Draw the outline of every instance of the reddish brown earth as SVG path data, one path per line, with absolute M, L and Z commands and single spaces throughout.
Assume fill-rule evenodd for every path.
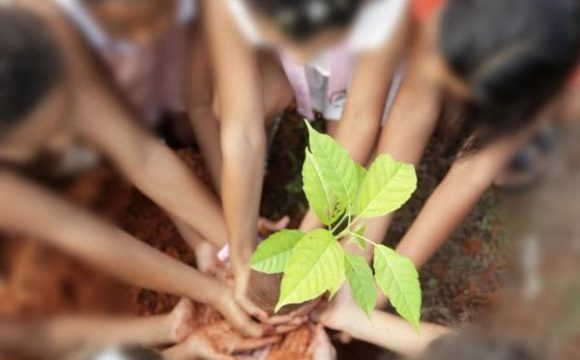
M 168 312 L 178 301 L 175 297 L 122 285 L 68 257 L 33 241 L 16 236 L 5 236 L 0 243 L 0 271 L 7 281 L 0 291 L 0 314 L 27 316 L 56 314 L 74 312 L 106 314 L 117 313 L 148 315 Z M 495 205 L 495 196 L 490 193 L 466 223 L 421 274 L 424 293 L 423 319 L 446 324 L 455 324 L 479 318 L 482 310 L 494 302 L 501 277 L 503 262 L 500 253 L 503 236 L 499 230 Z M 156 206 L 103 165 L 70 183 L 59 185 L 60 190 L 74 202 L 90 208 L 110 219 L 135 236 L 174 257 L 191 265 L 195 265 L 194 254 L 180 238 L 170 221 Z M 293 116 L 282 124 L 271 151 L 262 207 L 262 215 L 272 218 L 290 215 L 295 226 L 307 208 L 301 189 L 300 169 L 306 142 L 306 133 L 303 123 Z M 443 175 L 449 163 L 441 157 L 441 151 L 435 143 L 420 170 L 420 191 L 398 216 L 398 221 L 387 238 L 390 244 L 396 244 L 425 199 Z M 272 352 L 270 359 L 299 359 L 303 357 L 312 339 L 312 331 L 306 327 L 287 336 Z M 355 342 L 349 345 L 338 345 L 339 359 L 383 359 L 392 357 L 387 352 Z M 198 175 L 206 178 L 200 155 L 191 149 L 181 153 Z M 219 313 L 198 305 L 204 315 L 199 324 L 211 324 L 220 321 Z

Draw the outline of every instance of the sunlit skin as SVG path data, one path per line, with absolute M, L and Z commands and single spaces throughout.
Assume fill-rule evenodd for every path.
M 22 164 L 31 161 L 42 151 L 47 151 L 53 154 L 62 154 L 72 144 L 73 138 L 69 121 L 68 110 L 70 95 L 67 85 L 63 83 L 56 86 L 50 90 L 48 95 L 20 122 L 13 127 L 4 130 L 0 140 L 0 159 L 12 163 Z
M 205 139 L 200 146 L 214 174 L 219 177 L 216 182 L 220 185 L 223 208 L 230 240 L 232 265 L 235 272 L 235 292 L 237 300 L 249 312 L 254 312 L 256 307 L 247 297 L 249 286 L 249 259 L 254 249 L 256 230 L 250 226 L 258 217 L 263 175 L 263 165 L 260 160 L 265 158 L 266 144 L 265 125 L 291 103 L 294 93 L 277 56 L 267 57 L 260 47 L 245 38 L 226 0 L 207 0 L 202 8 L 204 20 L 203 27 L 208 36 L 209 48 L 214 73 L 207 79 L 198 79 L 198 98 L 206 98 L 204 103 L 195 104 L 198 116 L 192 118 L 198 138 Z M 335 139 L 345 147 L 355 161 L 366 162 L 371 153 L 383 113 L 391 82 L 377 80 L 377 74 L 384 74 L 385 78 L 394 76 L 398 57 L 404 49 L 408 23 L 404 8 L 390 39 L 377 48 L 358 55 L 352 74 L 347 102 L 340 122 L 330 126 Z M 296 62 L 302 64 L 323 54 L 328 50 L 342 44 L 352 29 L 353 23 L 319 32 L 306 40 L 298 42 L 283 34 L 274 21 L 263 14 L 250 8 L 250 13 L 265 44 L 276 50 L 282 50 Z M 215 118 L 219 118 L 219 125 L 207 121 L 216 103 L 219 110 L 213 113 Z
M 87 143 L 102 155 L 110 160 L 127 179 L 181 224 L 194 230 L 205 240 L 220 248 L 227 243 L 227 234 L 219 203 L 206 187 L 176 155 L 173 151 L 139 126 L 138 121 L 95 61 L 84 40 L 56 5 L 52 1 L 21 0 L 21 5 L 45 20 L 64 58 L 66 66 L 64 76 L 52 91 L 45 93 L 42 101 L 31 105 L 30 115 L 18 122 L 10 131 L 2 131 L 1 147 L 6 160 L 24 162 L 43 150 L 58 151 L 67 147 L 74 132 L 74 140 Z M 38 239 L 86 262 L 124 282 L 156 291 L 184 296 L 199 303 L 211 304 L 238 330 L 247 336 L 260 337 L 267 327 L 253 321 L 234 300 L 233 292 L 228 286 L 149 246 L 114 226 L 99 219 L 89 212 L 72 204 L 18 173 L 18 167 L 0 167 L 0 229 Z M 132 254 L 131 261 L 127 261 L 127 254 Z M 175 14 L 171 9 L 172 20 Z
M 86 1 L 87 7 L 102 27 L 112 38 L 125 41 L 142 46 L 147 46 L 156 41 L 171 28 L 175 21 L 175 17 L 177 12 L 176 1 L 172 0 L 91 0 Z

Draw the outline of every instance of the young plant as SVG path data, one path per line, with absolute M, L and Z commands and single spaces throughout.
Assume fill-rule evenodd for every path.
M 346 278 L 351 288 L 354 299 L 367 315 L 374 309 L 376 301 L 375 281 L 401 316 L 407 320 L 417 329 L 420 321 L 421 291 L 417 272 L 412 262 L 391 249 L 365 237 L 364 220 L 384 216 L 396 210 L 406 203 L 416 189 L 417 179 L 413 165 L 396 162 L 389 155 L 379 155 L 368 170 L 353 162 L 346 150 L 330 137 L 319 133 L 306 122 L 309 134 L 309 145 L 302 171 L 304 191 L 310 206 L 327 228 L 314 230 L 306 234 L 296 230 L 283 230 L 274 234 L 260 244 L 251 259 L 251 269 L 268 274 L 283 273 L 280 297 L 276 306 L 276 312 L 285 305 L 302 303 L 316 298 L 329 291 L 331 298 L 341 288 Z M 363 251 L 369 245 L 374 247 L 374 273 L 363 257 L 345 252 L 339 241 L 346 238 L 355 242 Z

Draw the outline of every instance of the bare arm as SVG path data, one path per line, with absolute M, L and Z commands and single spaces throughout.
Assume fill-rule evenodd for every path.
M 350 321 L 344 328 L 340 329 L 355 338 L 395 352 L 408 357 L 417 357 L 422 354 L 433 341 L 441 337 L 450 333 L 450 329 L 434 324 L 422 322 L 420 325 L 420 331 L 418 334 L 411 325 L 401 318 L 386 312 L 376 310 L 372 312 L 370 321 L 359 309 L 354 309 L 362 316 L 352 316 Z
M 11 173 L 1 172 L 0 180 L 0 228 L 41 239 L 66 252 L 81 259 L 98 268 L 131 284 L 154 290 L 188 297 L 206 303 L 211 302 L 216 296 L 220 296 L 225 290 L 222 286 L 212 280 L 201 275 L 194 269 L 145 244 L 119 229 L 95 218 L 81 209 L 71 205 L 45 190 Z
M 68 352 L 85 347 L 98 348 L 116 345 L 133 345 L 156 346 L 174 343 L 176 339 L 174 333 L 176 324 L 171 313 L 169 314 L 140 318 L 116 317 L 95 317 L 83 315 L 67 316 L 51 319 L 36 320 L 10 319 L 0 319 L 0 353 L 13 352 L 43 358 L 61 358 Z
M 265 314 L 246 300 L 246 292 L 249 275 L 249 261 L 257 235 L 256 226 L 258 219 L 264 171 L 264 160 L 266 143 L 264 127 L 264 114 L 260 84 L 260 74 L 255 52 L 242 36 L 236 27 L 224 0 L 209 0 L 204 2 L 205 16 L 213 63 L 216 71 L 217 91 L 219 99 L 221 123 L 221 147 L 223 156 L 222 179 L 221 187 L 223 205 L 232 253 L 232 261 L 236 276 L 236 296 L 245 309 L 255 315 Z
M 227 240 L 225 225 L 218 202 L 204 185 L 198 180 L 181 160 L 165 145 L 137 125 L 136 117 L 117 95 L 118 91 L 95 62 L 81 40 L 76 37 L 73 30 L 65 28 L 59 33 L 69 62 L 70 80 L 74 90 L 74 107 L 72 112 L 77 129 L 81 136 L 109 156 L 126 177 L 138 188 L 172 215 L 180 219 L 198 231 L 203 237 L 219 246 L 223 246 Z
M 207 44 L 206 21 L 202 18 L 197 20 L 196 25 L 191 28 L 191 41 L 189 61 L 187 102 L 190 119 L 197 141 L 206 160 L 213 182 L 216 191 L 221 194 L 220 184 L 222 176 L 222 161 L 220 141 L 220 125 L 214 113 L 214 82 L 210 60 L 209 48 Z
M 349 286 L 345 286 L 323 312 L 318 315 L 318 319 L 325 327 L 344 332 L 355 338 L 401 354 L 407 357 L 415 357 L 421 355 L 431 342 L 449 333 L 451 329 L 438 325 L 424 322 L 420 323 L 420 330 L 418 334 L 411 325 L 400 317 L 381 311 L 372 311 L 370 318 L 357 306 L 352 297 Z
M 515 135 L 501 139 L 472 155 L 468 155 L 455 161 L 448 174 L 430 197 L 411 227 L 397 247 L 398 252 L 410 258 L 417 267 L 422 267 L 451 235 L 453 231 L 457 228 L 477 203 L 484 192 L 492 185 L 494 180 L 505 167 L 515 154 L 531 137 L 541 123 L 539 120 L 537 123 Z
M 418 32 L 413 34 L 414 40 L 406 70 L 404 79 L 388 119 L 383 127 L 377 148 L 377 152 L 391 155 L 395 160 L 411 163 L 417 165 L 420 161 L 427 144 L 437 125 L 440 108 L 439 86 L 435 80 L 430 74 L 429 67 L 429 53 L 422 33 Z M 391 216 L 369 220 L 366 227 L 366 236 L 373 240 L 380 241 L 385 237 L 391 220 Z M 365 254 L 369 259 L 373 252 L 368 252 Z
M 0 228 L 40 239 L 84 261 L 121 280 L 133 285 L 161 292 L 182 296 L 212 306 L 222 313 L 233 326 L 244 334 L 253 335 L 261 333 L 262 328 L 250 320 L 235 303 L 230 289 L 216 280 L 202 275 L 194 269 L 153 248 L 115 227 L 99 220 L 82 210 L 71 205 L 45 190 L 11 173 L 0 172 Z
M 349 153 L 355 162 L 365 164 L 369 161 L 376 144 L 378 134 L 380 130 L 386 102 L 394 75 L 405 50 L 410 32 L 410 21 L 406 11 L 392 36 L 382 48 L 370 53 L 362 54 L 359 59 L 352 80 L 345 109 L 336 131 L 333 136 Z M 322 225 L 311 209 L 301 224 L 301 230 L 308 231 Z

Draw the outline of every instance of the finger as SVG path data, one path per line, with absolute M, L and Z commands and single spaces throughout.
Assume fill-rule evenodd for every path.
M 351 343 L 353 338 L 348 334 L 344 332 L 342 332 L 338 334 L 337 337 L 340 342 L 344 344 L 349 344 Z
M 313 309 L 317 308 L 322 301 L 323 303 L 323 300 L 315 300 L 309 302 L 297 309 L 290 313 L 293 317 L 298 317 L 305 316 L 309 314 L 313 311 Z
M 265 347 L 269 345 L 275 344 L 281 341 L 281 336 L 272 336 L 267 338 L 257 339 L 246 339 L 239 343 L 234 345 L 234 349 L 233 353 L 250 351 L 259 349 Z
M 309 319 L 309 317 L 307 316 L 298 316 L 300 317 L 296 317 L 287 325 L 302 325 L 308 321 Z
M 239 296 L 235 298 L 238 304 L 245 312 L 258 319 L 265 322 L 268 318 L 268 314 L 263 310 L 256 305 L 245 296 Z
M 227 319 L 235 330 L 244 335 L 248 337 L 258 338 L 263 336 L 265 331 L 263 327 L 259 324 L 253 321 L 248 317 L 244 314 L 232 319 Z
M 261 232 L 272 232 L 277 231 L 283 229 L 287 227 L 290 221 L 290 219 L 288 216 L 284 216 L 284 217 L 277 221 L 273 221 L 265 218 L 260 218 L 258 222 L 258 230 Z
M 289 315 L 279 315 L 270 317 L 264 320 L 263 323 L 276 326 L 278 325 L 285 324 L 289 323 L 294 320 L 294 316 L 291 314 L 287 314 Z
M 280 325 L 275 328 L 275 334 L 280 335 L 286 334 L 295 330 L 301 326 L 302 325 Z

